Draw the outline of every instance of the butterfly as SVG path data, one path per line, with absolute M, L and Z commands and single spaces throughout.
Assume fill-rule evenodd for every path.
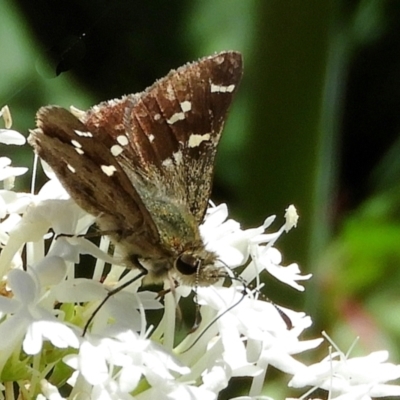
M 31 132 L 28 140 L 39 156 L 49 164 L 67 191 L 79 206 L 94 216 L 101 232 L 106 233 L 122 252 L 127 268 L 139 268 L 146 282 L 158 282 L 171 278 L 183 284 L 193 286 L 211 285 L 226 275 L 222 267 L 217 265 L 218 258 L 215 252 L 207 250 L 198 227 L 203 221 L 211 193 L 215 156 L 229 108 L 242 76 L 243 66 L 241 53 L 233 51 L 225 51 L 185 65 L 171 72 L 142 92 L 98 104 L 85 112 L 75 113 L 57 106 L 41 107 L 37 114 L 37 128 Z

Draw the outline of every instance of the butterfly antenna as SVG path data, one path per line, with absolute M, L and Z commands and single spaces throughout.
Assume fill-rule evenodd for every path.
M 222 260 L 220 261 L 232 274 L 231 279 L 236 280 L 240 282 L 247 288 L 249 287 L 257 291 L 263 299 L 271 304 L 277 311 L 282 319 L 285 323 L 288 330 L 292 330 L 293 326 L 292 322 L 286 313 L 276 304 L 266 296 L 257 288 L 253 288 L 246 282 L 244 278 L 239 275 L 237 275 L 234 270 L 233 272 Z
M 230 311 L 242 302 L 246 295 L 249 285 L 244 278 L 237 274 L 233 271 L 221 260 L 220 261 L 229 272 L 229 273 L 219 276 L 222 278 L 226 278 L 228 275 L 232 281 L 233 280 L 240 282 L 244 287 L 242 291 L 242 297 L 236 302 L 230 306 L 220 314 L 215 317 L 204 329 L 198 338 L 185 350 L 181 353 L 184 353 L 188 351 L 196 345 L 202 337 L 212 325 L 216 322 L 224 315 Z M 261 293 L 259 289 L 255 288 L 258 293 L 275 308 L 284 322 L 288 330 L 292 330 L 293 326 L 292 322 L 286 313 L 280 309 L 277 305 L 262 293 Z M 193 327 L 189 333 L 193 333 L 197 329 L 200 324 L 201 320 L 200 307 L 197 300 L 197 293 L 198 283 L 196 278 L 195 291 L 196 313 L 196 319 L 195 323 Z
M 191 345 L 185 350 L 181 353 L 184 353 L 188 351 L 195 346 L 208 330 L 209 328 L 223 316 L 226 314 L 242 302 L 246 295 L 246 290 L 242 290 L 242 297 L 236 302 L 230 306 L 220 314 L 215 317 L 204 329 L 201 333 Z M 197 311 L 200 315 L 200 307 L 198 303 L 196 303 L 196 313 Z M 191 331 L 190 333 L 193 332 L 193 327 Z M 197 328 L 199 324 L 195 327 Z M 196 293 L 196 297 L 197 299 L 197 295 Z
M 242 297 L 236 302 L 230 306 L 219 315 L 216 316 L 205 328 L 200 335 L 190 346 L 190 347 L 183 351 L 184 353 L 190 350 L 202 337 L 212 325 L 216 322 L 224 315 L 230 311 L 238 305 L 245 297 L 248 285 L 246 281 L 241 277 L 237 275 L 230 269 L 226 263 L 221 260 L 219 260 L 227 270 L 230 272 L 219 276 L 219 278 L 225 278 L 229 276 L 231 280 L 235 280 L 243 284 L 244 288 L 242 291 Z M 199 265 L 198 270 L 196 277 L 196 281 L 194 287 L 195 295 L 196 313 L 195 322 L 192 328 L 189 333 L 193 333 L 199 326 L 201 322 L 200 306 L 198 302 L 198 298 L 197 291 L 199 285 L 198 282 L 198 278 L 200 267 Z
M 195 313 L 195 320 L 193 325 L 189 332 L 190 333 L 192 333 L 197 330 L 202 320 L 200 310 L 200 306 L 198 301 L 198 297 L 197 292 L 198 294 L 199 281 L 199 277 L 201 264 L 199 263 L 197 268 L 195 280 L 194 289 L 194 301 L 196 306 Z

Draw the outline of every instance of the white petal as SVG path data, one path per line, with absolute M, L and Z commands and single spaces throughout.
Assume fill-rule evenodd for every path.
M 0 157 L 0 169 L 4 168 L 11 165 L 11 159 L 7 157 Z
M 209 228 L 213 227 L 217 227 L 221 225 L 227 218 L 228 216 L 228 212 L 227 205 L 225 204 L 220 204 L 219 206 L 215 207 L 208 207 L 204 222 Z
M 63 400 L 63 398 L 60 394 L 56 386 L 55 386 L 51 384 L 47 381 L 48 380 L 42 379 L 40 383 L 40 386 L 42 391 L 48 400 Z M 37 400 L 39 399 L 39 395 L 36 399 Z
M 134 390 L 138 384 L 142 376 L 143 369 L 135 365 L 130 365 L 123 368 L 120 373 L 118 379 L 119 385 L 121 390 L 128 393 Z
M 59 181 L 59 180 L 54 177 L 55 178 L 51 179 L 43 185 L 38 194 L 38 197 L 43 200 L 50 199 L 66 199 L 64 200 L 71 199 L 69 195 Z
M 82 374 L 85 378 L 90 384 L 96 385 L 100 384 L 104 382 L 109 378 L 109 374 L 107 365 L 105 359 L 105 355 L 100 347 L 96 347 L 89 343 L 90 342 L 85 341 L 80 347 L 79 364 L 79 368 Z
M 99 282 L 84 278 L 76 278 L 67 280 L 57 285 L 56 297 L 58 301 L 63 302 L 71 303 L 76 302 L 85 302 L 102 299 L 106 296 L 107 291 L 103 284 Z
M 55 346 L 59 348 L 65 348 L 69 347 L 78 348 L 79 344 L 79 338 L 72 330 L 61 322 L 53 321 L 34 321 L 29 327 L 23 343 L 23 349 L 28 354 L 36 354 L 41 350 L 43 339 L 47 339 Z
M 39 278 L 41 285 L 45 287 L 51 285 L 55 285 L 61 282 L 65 278 L 67 270 L 67 266 L 63 258 L 54 256 L 47 256 L 42 259 L 38 264 L 33 267 L 37 274 Z
M 20 343 L 26 332 L 28 325 L 30 321 L 22 316 L 20 314 L 18 317 L 14 316 L 7 319 L 0 324 L 0 332 L 1 338 L 0 345 L 0 349 L 2 353 L 2 357 L 4 357 L 4 353 L 11 352 L 15 350 L 16 346 L 20 347 Z
M 372 398 L 379 397 L 400 396 L 400 386 L 398 385 L 378 384 L 377 384 L 370 390 L 370 394 Z
M 34 303 L 38 295 L 38 290 L 35 283 L 33 279 L 29 274 L 25 272 L 20 270 L 14 269 L 9 272 L 8 277 L 8 283 L 10 287 L 13 291 L 15 298 L 27 305 Z
M 219 393 L 223 389 L 228 386 L 229 379 L 231 378 L 231 373 L 227 365 L 226 366 L 224 362 L 220 362 L 207 370 L 202 374 L 202 379 L 203 383 L 202 387 L 215 393 Z
M 0 170 L 0 181 L 2 181 L 11 177 L 20 176 L 24 174 L 28 171 L 28 168 L 22 167 L 6 167 Z
M 31 323 L 33 324 L 30 324 L 27 330 L 23 343 L 23 349 L 27 354 L 34 355 L 39 353 L 42 347 L 43 342 L 43 338 L 41 333 L 41 329 L 35 323 Z
M 10 145 L 23 145 L 26 143 L 26 139 L 23 135 L 16 131 L 7 129 L 0 129 L 0 143 L 2 143 Z

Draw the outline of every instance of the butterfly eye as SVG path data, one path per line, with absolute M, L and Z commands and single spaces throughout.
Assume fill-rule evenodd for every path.
M 200 260 L 191 254 L 183 253 L 177 258 L 175 262 L 175 266 L 178 271 L 184 275 L 191 275 L 195 273 L 198 269 L 200 262 Z

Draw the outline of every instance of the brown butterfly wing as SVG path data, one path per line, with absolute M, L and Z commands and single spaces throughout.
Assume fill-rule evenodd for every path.
M 39 109 L 37 116 L 37 129 L 31 132 L 29 139 L 30 144 L 34 147 L 38 155 L 50 165 L 65 188 L 79 205 L 94 216 L 106 219 L 108 215 L 113 222 L 108 229 L 142 232 L 147 232 L 153 242 L 157 241 L 158 233 L 156 228 L 148 211 L 144 206 L 138 194 L 110 151 L 109 145 L 113 141 L 107 134 L 99 132 L 92 132 L 77 118 L 68 111 L 59 107 L 50 106 Z
M 198 223 L 202 222 L 210 196 L 216 151 L 228 110 L 242 75 L 242 58 L 238 52 L 223 52 L 184 66 L 171 72 L 142 93 L 127 96 L 120 100 L 103 103 L 89 111 L 85 123 L 93 131 L 105 129 L 115 139 L 114 146 L 117 161 L 138 191 L 145 196 L 138 184 L 138 175 L 144 178 L 139 180 L 149 183 L 142 189 L 146 192 L 158 192 L 159 197 L 166 197 L 184 211 L 190 212 Z M 111 124 L 121 129 L 110 129 Z M 146 206 L 151 208 L 151 203 Z

